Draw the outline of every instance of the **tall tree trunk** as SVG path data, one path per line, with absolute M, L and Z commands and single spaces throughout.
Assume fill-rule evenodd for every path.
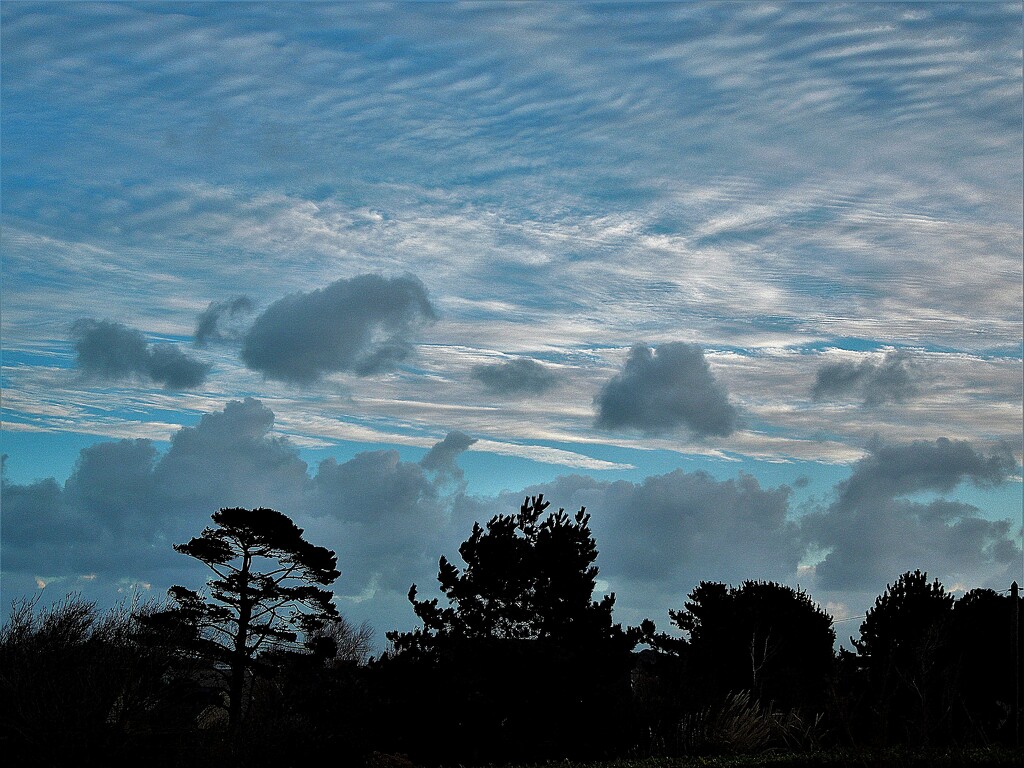
M 251 599 L 248 593 L 248 582 L 251 558 L 247 549 L 243 554 L 242 568 L 239 574 L 240 590 L 238 626 L 231 658 L 231 672 L 229 690 L 229 726 L 232 732 L 237 732 L 241 724 L 242 716 L 242 704 L 244 695 L 248 657 L 247 646 L 248 634 L 252 611 Z

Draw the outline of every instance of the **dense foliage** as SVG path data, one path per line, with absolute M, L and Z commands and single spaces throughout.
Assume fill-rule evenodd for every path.
M 388 634 L 393 650 L 377 664 L 386 682 L 389 709 L 418 724 L 397 746 L 412 753 L 441 731 L 450 736 L 433 758 L 474 763 L 514 758 L 540 758 L 552 755 L 609 755 L 623 748 L 628 743 L 631 655 L 636 639 L 612 622 L 613 594 L 594 601 L 597 550 L 584 508 L 571 517 L 563 509 L 548 514 L 548 502 L 539 496 L 527 499 L 517 515 L 496 515 L 484 526 L 476 524 L 459 551 L 465 566 L 460 569 L 442 556 L 437 579 L 449 606 L 441 607 L 438 599 L 417 600 L 415 584 L 408 595 L 423 626 L 413 632 Z M 591 728 L 596 712 L 620 713 L 599 730 Z
M 441 557 L 438 578 L 442 599 L 422 600 L 410 589 L 410 601 L 423 626 L 409 633 L 389 633 L 390 651 L 373 660 L 368 628 L 353 626 L 332 611 L 326 586 L 337 576 L 333 552 L 309 544 L 288 518 L 271 510 L 221 510 L 214 527 L 176 549 L 202 560 L 215 571 L 210 600 L 175 587 L 170 605 L 122 607 L 105 613 L 74 595 L 49 608 L 21 601 L 0 632 L 0 749 L 23 766 L 145 762 L 153 766 L 285 766 L 323 759 L 370 768 L 628 758 L 608 765 L 667 768 L 701 765 L 1019 765 L 1020 596 L 975 589 L 956 599 L 938 582 L 917 571 L 897 577 L 866 615 L 851 650 L 833 654 L 833 620 L 806 593 L 772 582 L 700 583 L 670 615 L 676 634 L 656 633 L 653 621 L 625 630 L 612 622 L 613 595 L 595 598 L 597 549 L 585 510 L 569 516 L 538 497 L 527 500 L 518 515 L 499 515 L 474 528 L 459 550 L 462 566 Z M 232 658 L 243 658 L 244 695 L 234 695 Z M 272 566 L 255 568 L 256 557 Z
M 788 708 L 802 707 L 821 712 L 831 675 L 835 637 L 831 616 L 814 603 L 806 593 L 776 583 L 748 581 L 736 589 L 719 583 L 702 582 L 691 594 L 683 609 L 668 611 L 672 622 L 687 635 L 688 649 L 694 668 L 694 682 L 706 697 L 717 701 L 732 691 L 748 690 L 760 700 Z

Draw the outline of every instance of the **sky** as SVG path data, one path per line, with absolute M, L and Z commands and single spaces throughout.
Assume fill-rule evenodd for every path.
M 805 589 L 836 618 L 840 640 L 856 633 L 857 619 L 900 573 L 920 567 L 956 592 L 1024 580 L 1022 483 L 1024 152 L 1021 3 L 7 3 L 0 8 L 2 438 L 3 470 L 0 584 L 4 601 L 77 592 L 100 602 L 161 598 L 172 584 L 201 587 L 209 572 L 171 547 L 199 534 L 217 508 L 270 506 L 294 518 L 312 542 L 336 550 L 342 575 L 332 587 L 341 613 L 384 631 L 415 627 L 408 586 L 431 595 L 441 554 L 454 560 L 474 521 L 517 510 L 525 496 L 541 493 L 557 508 L 587 507 L 599 551 L 599 591 L 616 593 L 616 620 L 630 625 L 650 616 L 662 630 L 699 581 L 775 580 Z

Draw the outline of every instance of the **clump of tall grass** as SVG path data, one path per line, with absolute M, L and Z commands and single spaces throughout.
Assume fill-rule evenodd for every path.
M 794 710 L 778 711 L 770 704 L 763 706 L 746 691 L 739 691 L 728 695 L 723 702 L 685 716 L 678 725 L 678 749 L 685 754 L 743 754 L 758 753 L 770 748 L 783 748 L 796 751 L 814 750 L 819 744 L 821 715 L 809 722 Z

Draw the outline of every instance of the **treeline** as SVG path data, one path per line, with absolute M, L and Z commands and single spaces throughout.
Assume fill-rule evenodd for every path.
M 677 632 L 659 633 L 651 620 L 626 629 L 612 622 L 613 595 L 594 600 L 597 550 L 585 511 L 552 513 L 538 496 L 527 501 L 517 515 L 499 515 L 475 529 L 459 549 L 461 567 L 441 557 L 438 580 L 443 599 L 421 600 L 414 584 L 409 598 L 422 626 L 409 633 L 388 633 L 388 651 L 372 659 L 370 632 L 339 617 L 319 587 L 338 577 L 333 553 L 307 543 L 292 522 L 274 510 L 220 510 L 213 526 L 177 550 L 212 567 L 209 598 L 175 586 L 169 605 L 127 606 L 104 612 L 74 595 L 47 609 L 30 600 L 17 603 L 0 636 L 0 751 L 25 766 L 141 762 L 156 766 L 296 765 L 326 758 L 343 765 L 395 768 L 410 765 L 477 765 L 544 760 L 785 752 L 813 755 L 836 750 L 916 750 L 1019 745 L 1020 596 L 976 588 L 957 599 L 918 571 L 903 574 L 880 595 L 864 618 L 852 650 L 834 654 L 834 620 L 805 593 L 773 582 L 747 581 L 738 586 L 702 581 L 669 617 Z

